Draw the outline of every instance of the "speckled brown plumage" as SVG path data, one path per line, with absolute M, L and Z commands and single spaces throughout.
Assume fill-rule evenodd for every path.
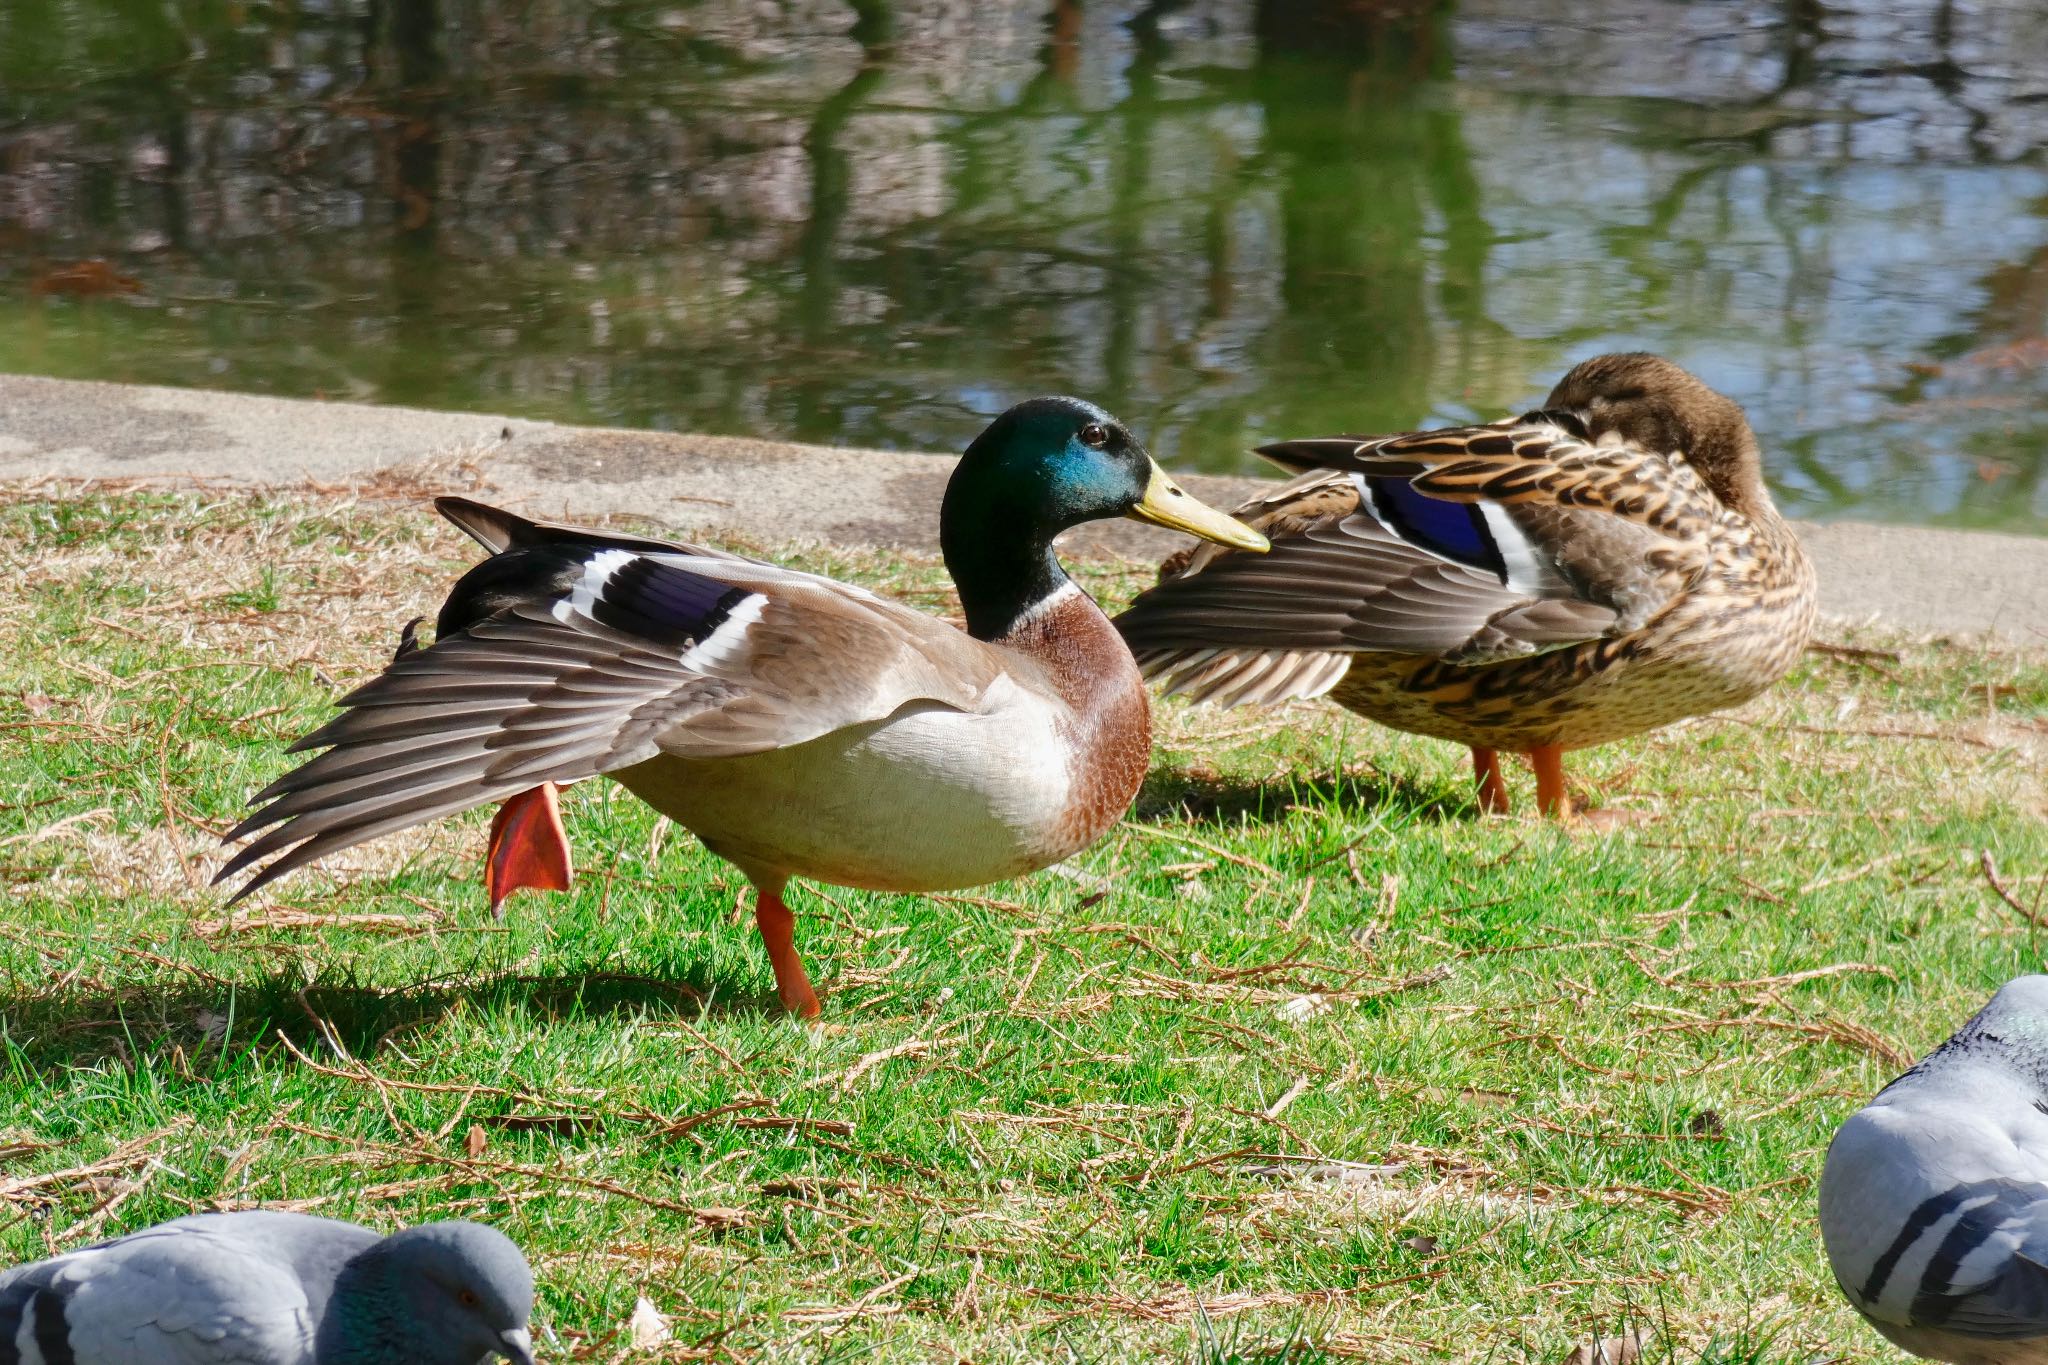
M 1472 745 L 1484 773 L 1483 751 L 1585 748 L 1748 700 L 1782 677 L 1802 654 L 1813 624 L 1817 591 L 1812 567 L 1764 488 L 1756 442 L 1740 408 L 1667 360 L 1635 354 L 1599 357 L 1572 370 L 1538 412 L 1492 425 L 1378 438 L 1327 438 L 1268 447 L 1266 453 L 1309 474 L 1236 512 L 1275 542 L 1272 554 L 1255 562 L 1206 545 L 1182 554 L 1118 622 L 1146 674 L 1174 691 L 1228 704 L 1322 694 L 1384 725 Z M 1467 553 L 1456 523 L 1436 541 L 1398 522 L 1404 508 L 1475 507 L 1471 546 L 1503 545 L 1493 563 Z M 1388 498 L 1395 481 L 1428 503 Z

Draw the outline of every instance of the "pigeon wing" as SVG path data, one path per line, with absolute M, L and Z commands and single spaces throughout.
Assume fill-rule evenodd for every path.
M 2019 1182 L 1984 1182 L 1982 1186 L 1964 1187 L 1968 1208 L 1955 1219 L 1921 1273 L 1908 1315 L 1909 1325 L 1936 1328 L 1968 1337 L 2007 1340 L 2048 1336 L 2048 1209 L 2048 1186 Z
M 0 1279 L 0 1365 L 313 1365 L 313 1316 L 304 1287 L 287 1267 L 218 1237 L 168 1227 L 36 1264 Z

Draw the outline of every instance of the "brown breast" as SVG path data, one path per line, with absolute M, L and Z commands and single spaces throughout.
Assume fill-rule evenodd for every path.
M 1026 617 L 997 643 L 1027 656 L 1041 668 L 1072 714 L 1062 736 L 1068 746 L 1072 798 L 1049 842 L 1059 847 L 1054 860 L 1070 856 L 1094 841 L 1121 817 L 1139 791 L 1149 765 L 1151 724 L 1148 698 L 1140 675 L 1126 645 L 1092 598 L 1076 587 L 1061 592 L 1042 609 Z

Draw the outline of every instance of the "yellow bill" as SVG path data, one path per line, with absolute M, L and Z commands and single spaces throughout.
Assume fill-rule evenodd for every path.
M 1126 514 L 1130 518 L 1186 533 L 1230 547 L 1261 553 L 1270 549 L 1270 543 L 1262 534 L 1186 493 L 1155 461 L 1151 465 L 1149 482 L 1142 500 Z

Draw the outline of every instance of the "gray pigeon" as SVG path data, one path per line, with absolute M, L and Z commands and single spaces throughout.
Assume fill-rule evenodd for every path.
M 1830 1145 L 1819 1189 L 1820 1223 L 1829 1260 L 1845 1297 L 1883 1335 L 1915 1355 L 1962 1365 L 2048 1365 L 2048 976 L 2032 975 L 2009 982 L 1964 1027 L 1845 1122 Z
M 528 1320 L 534 1295 L 531 1271 L 516 1245 L 494 1229 L 459 1220 L 427 1224 L 384 1237 L 353 1224 L 288 1212 L 258 1210 L 184 1217 L 51 1259 L 0 1272 L 0 1365 L 479 1365 L 501 1355 L 518 1365 L 534 1365 Z

